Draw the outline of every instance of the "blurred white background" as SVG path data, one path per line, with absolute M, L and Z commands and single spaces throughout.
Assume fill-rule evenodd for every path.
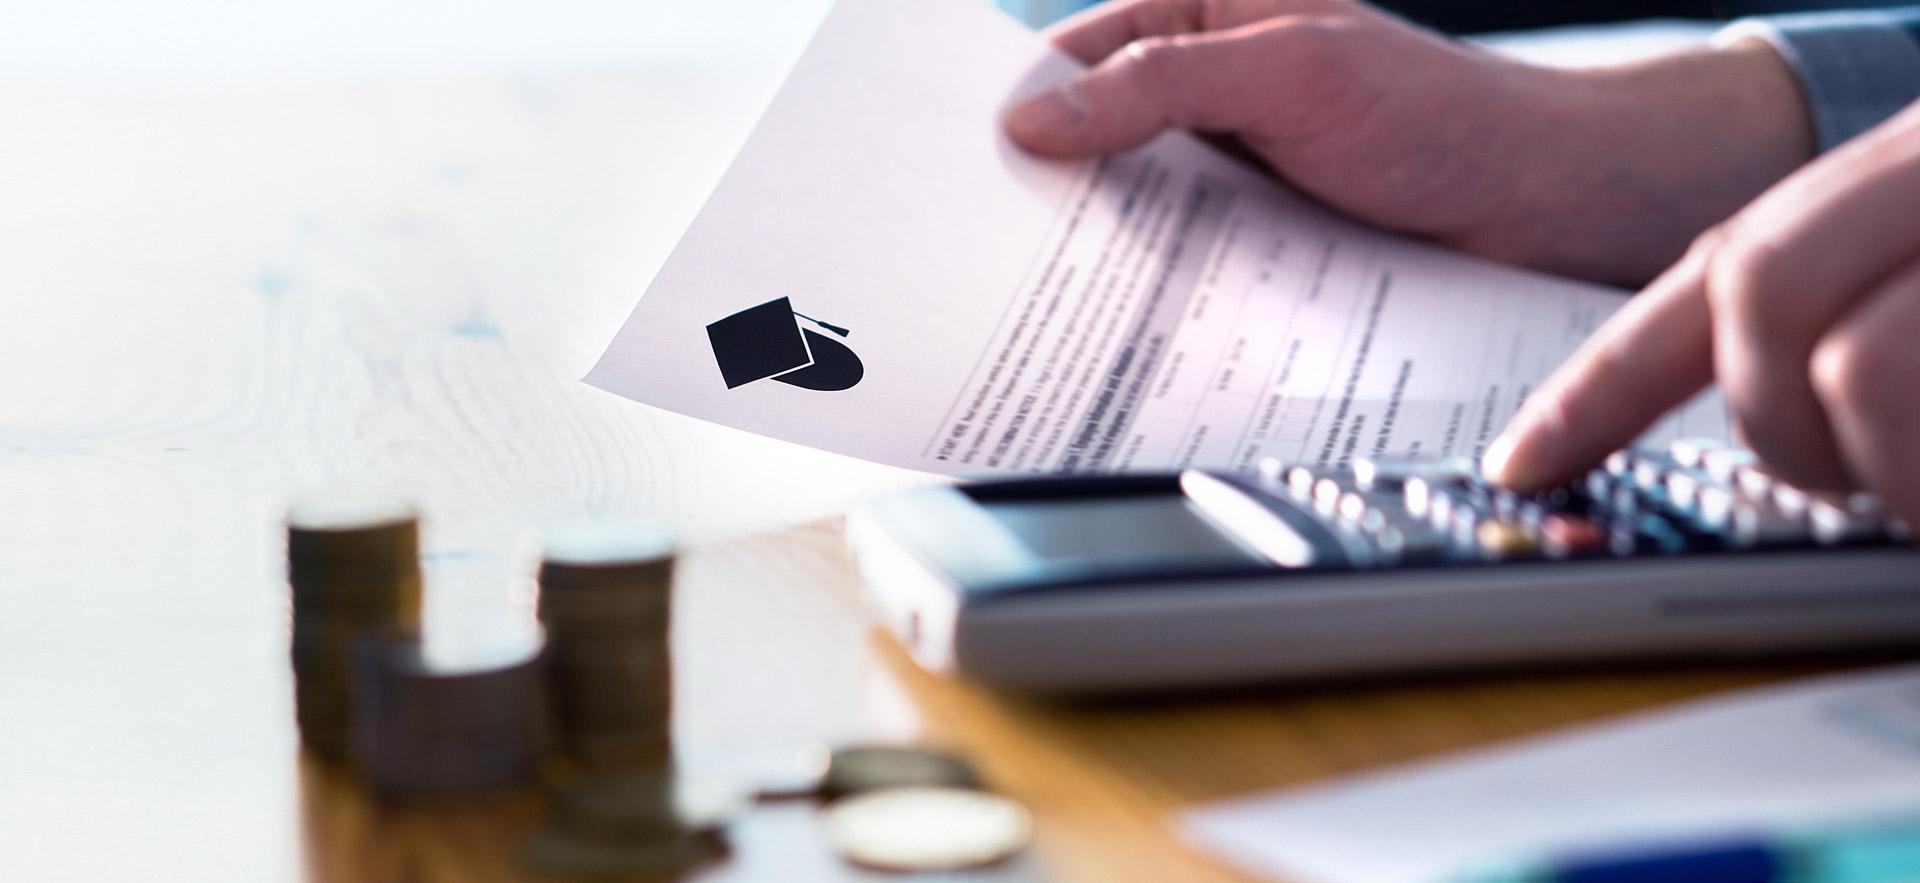
M 124 78 L 188 80 L 450 72 L 480 68 L 581 67 L 676 61 L 698 64 L 726 61 L 779 70 L 792 60 L 830 0 L 633 0 L 333 0 L 326 2 L 235 0 L 75 0 L 51 3 L 14 1 L 0 15 L 0 76 L 105 79 Z

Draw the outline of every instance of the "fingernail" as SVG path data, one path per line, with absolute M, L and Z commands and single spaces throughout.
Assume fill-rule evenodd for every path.
M 1087 107 L 1073 84 L 1069 83 L 1026 100 L 1011 110 L 1007 118 L 1007 125 L 1016 137 L 1041 136 L 1070 130 L 1081 124 L 1087 118 Z
M 1518 440 L 1510 433 L 1503 433 L 1495 439 L 1483 455 L 1480 466 L 1483 477 L 1496 484 L 1509 485 L 1513 476 L 1509 475 L 1512 456 Z

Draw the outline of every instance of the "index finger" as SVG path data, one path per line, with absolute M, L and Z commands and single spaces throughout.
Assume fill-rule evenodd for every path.
M 1124 46 L 1138 39 L 1198 32 L 1206 26 L 1201 2 L 1197 0 L 1117 0 L 1085 10 L 1050 27 L 1043 33 L 1055 47 L 1089 65 L 1096 64 Z
M 1492 481 L 1518 489 L 1539 489 L 1568 481 L 1636 438 L 1663 415 L 1709 384 L 1713 376 L 1711 311 L 1706 297 L 1706 271 L 1711 245 L 1696 248 L 1607 321 L 1527 401 L 1487 453 L 1483 469 Z

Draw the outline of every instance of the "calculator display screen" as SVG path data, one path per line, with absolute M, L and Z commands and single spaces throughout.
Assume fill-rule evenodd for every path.
M 1179 494 L 1044 501 L 997 501 L 982 508 L 1039 558 L 1052 566 L 1099 571 L 1123 571 L 1143 566 L 1176 567 L 1200 567 L 1260 564 L 1265 560 L 1224 532 Z

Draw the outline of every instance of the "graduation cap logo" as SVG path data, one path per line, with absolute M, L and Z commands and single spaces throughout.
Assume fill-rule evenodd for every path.
M 803 388 L 822 391 L 848 390 L 861 380 L 865 372 L 860 358 L 842 341 L 798 324 L 803 319 L 843 339 L 851 333 L 848 329 L 816 320 L 794 311 L 788 297 L 781 297 L 735 313 L 705 326 L 725 384 L 730 389 L 767 378 Z

